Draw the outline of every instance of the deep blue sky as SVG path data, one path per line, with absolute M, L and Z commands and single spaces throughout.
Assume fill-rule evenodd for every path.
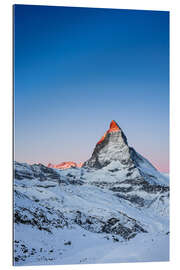
M 130 145 L 146 157 L 157 167 L 164 171 L 168 171 L 169 129 L 169 12 L 124 10 L 80 8 L 14 5 L 14 34 L 15 96 L 15 160 L 29 162 L 55 163 L 72 160 L 77 162 L 87 160 L 90 156 L 96 143 L 107 129 L 111 120 L 116 120 L 127 136 Z

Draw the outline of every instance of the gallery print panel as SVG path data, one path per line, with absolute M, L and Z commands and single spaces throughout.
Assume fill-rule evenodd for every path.
M 14 196 L 14 228 L 13 261 L 15 266 L 116 263 L 169 261 L 169 11 L 154 11 L 88 8 L 21 5 L 13 5 L 14 45 L 14 180 L 13 184 Z

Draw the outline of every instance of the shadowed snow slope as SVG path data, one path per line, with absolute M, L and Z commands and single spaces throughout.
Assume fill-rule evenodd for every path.
M 167 261 L 169 257 L 169 194 L 168 176 L 161 174 L 143 157 L 128 145 L 126 137 L 114 120 L 109 129 L 97 144 L 91 158 L 81 168 L 73 167 L 63 170 L 47 167 L 41 164 L 30 165 L 23 163 L 14 162 L 14 228 L 15 233 L 14 246 L 14 265 L 66 264 L 85 263 L 101 263 L 149 261 Z

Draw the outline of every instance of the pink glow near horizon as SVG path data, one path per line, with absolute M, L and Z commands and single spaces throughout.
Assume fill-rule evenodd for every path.
M 74 161 L 65 161 L 67 160 L 60 162 L 59 162 L 56 160 L 50 162 L 48 161 L 41 162 L 37 161 L 18 161 L 23 163 L 23 162 L 27 163 L 31 165 L 36 164 L 40 164 L 40 163 L 46 166 L 48 166 L 49 163 L 51 163 L 51 164 L 56 166 L 57 164 L 65 162 L 65 163 L 68 162 L 73 162 L 77 164 L 77 165 L 80 164 L 84 163 L 88 158 L 81 162 L 77 161 L 72 160 Z M 157 164 L 159 163 L 152 161 L 149 157 L 149 159 L 146 157 L 153 166 L 159 171 L 165 173 L 169 173 L 169 164 L 163 163 L 161 163 Z M 81 166 L 76 166 L 79 167 Z
M 58 153 L 58 158 L 56 152 L 53 156 L 52 159 L 45 160 L 39 159 L 38 161 L 38 156 L 36 160 L 26 160 L 20 161 L 19 159 L 19 162 L 25 162 L 31 164 L 38 164 L 40 163 L 45 165 L 46 166 L 50 166 L 54 168 L 58 168 L 63 166 L 67 167 L 71 167 L 72 164 L 69 163 L 74 163 L 76 167 L 81 167 L 82 163 L 83 163 L 89 159 L 91 155 L 96 144 L 90 149 L 90 151 L 89 156 L 85 155 L 80 159 L 76 159 L 79 154 L 76 157 L 74 154 L 73 158 L 71 152 L 70 154 L 71 158 L 60 158 Z M 157 149 L 153 151 L 149 148 L 144 149 L 143 145 L 141 140 L 141 149 L 140 146 L 137 150 L 135 146 L 135 150 L 147 159 L 155 168 L 161 172 L 169 173 L 169 160 L 167 159 L 167 155 L 161 153 L 157 151 Z M 109 129 L 105 132 L 105 136 L 108 132 L 114 132 L 119 130 L 119 126 L 117 126 L 116 122 L 112 121 L 111 122 Z M 52 156 L 52 154 L 50 155 L 48 154 L 46 149 L 46 152 L 44 156 L 48 156 L 48 157 Z M 101 142 L 104 138 L 104 136 L 103 136 L 97 144 Z

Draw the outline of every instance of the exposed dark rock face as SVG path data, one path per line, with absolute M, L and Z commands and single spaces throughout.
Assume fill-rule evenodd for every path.
M 127 240 L 136 236 L 137 233 L 141 232 L 146 233 L 147 231 L 143 229 L 143 227 L 135 220 L 131 218 L 126 215 L 122 214 L 122 216 L 121 220 L 116 218 L 111 218 L 107 220 L 102 220 L 99 218 L 91 216 L 88 216 L 77 210 L 76 214 L 75 223 L 76 223 L 85 229 L 92 232 L 99 233 L 104 233 L 120 235 L 122 237 Z

